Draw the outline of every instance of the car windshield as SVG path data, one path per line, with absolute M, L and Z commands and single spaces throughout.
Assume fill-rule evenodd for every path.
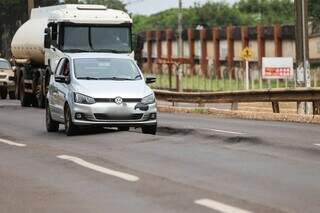
M 11 68 L 10 64 L 6 61 L 0 61 L 0 69 L 10 69 Z
M 141 80 L 142 77 L 136 65 L 133 61 L 129 59 L 109 58 L 108 59 L 104 58 L 83 58 L 79 59 L 74 59 L 74 69 L 75 75 L 77 79 L 94 80 Z
M 81 52 L 79 51 L 88 52 L 100 52 L 123 53 L 131 53 L 131 31 L 130 27 L 122 27 L 98 26 L 94 27 L 90 26 L 65 26 L 64 31 L 63 50 L 66 52 Z

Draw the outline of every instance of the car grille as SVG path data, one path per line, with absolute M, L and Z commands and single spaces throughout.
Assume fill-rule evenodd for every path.
M 95 113 L 94 115 L 97 120 L 116 121 L 123 121 L 140 120 L 143 116 L 143 114 L 138 114 L 122 115 L 113 115 L 107 114 Z
M 124 103 L 137 103 L 141 102 L 142 99 L 140 98 L 141 99 L 137 98 L 124 98 L 122 99 Z M 95 100 L 96 102 L 105 103 L 115 102 L 115 98 L 96 98 Z
M 6 75 L 0 75 L 0 79 L 5 79 L 6 77 Z

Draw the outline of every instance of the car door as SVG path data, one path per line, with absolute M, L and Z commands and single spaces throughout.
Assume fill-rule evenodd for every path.
M 66 101 L 66 97 L 69 91 L 69 88 L 67 83 L 63 83 L 55 82 L 57 90 L 56 102 L 57 104 L 57 111 L 59 115 L 60 120 L 63 121 L 64 121 L 64 106 Z M 64 76 L 70 79 L 70 63 L 68 58 L 62 58 L 61 61 L 61 66 L 58 66 L 57 75 L 62 76 Z M 65 73 L 67 66 L 69 70 L 68 73 Z
M 53 119 L 63 122 L 63 110 L 61 107 L 61 101 L 62 103 L 61 97 L 62 91 L 60 91 L 64 88 L 63 83 L 58 83 L 60 82 L 55 81 L 55 77 L 61 75 L 61 73 L 64 67 L 66 62 L 69 59 L 65 58 L 61 58 L 58 63 L 58 64 L 54 73 L 54 77 L 51 84 L 50 83 L 49 91 L 50 95 L 48 96 L 50 97 L 49 101 L 51 112 Z

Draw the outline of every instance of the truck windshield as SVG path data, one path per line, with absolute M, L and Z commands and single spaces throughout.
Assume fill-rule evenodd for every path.
M 11 68 L 10 64 L 6 61 L 0 61 L 0 69 L 10 69 Z
M 83 51 L 94 52 L 101 52 L 124 53 L 131 53 L 131 31 L 130 27 L 114 26 L 64 26 L 64 33 L 63 50 L 67 52 L 79 52 Z
M 141 74 L 140 74 L 139 70 L 133 61 L 129 59 L 109 58 L 108 59 L 104 58 L 83 58 L 79 59 L 74 59 L 74 69 L 75 75 L 77 79 L 92 80 L 141 80 L 142 78 Z

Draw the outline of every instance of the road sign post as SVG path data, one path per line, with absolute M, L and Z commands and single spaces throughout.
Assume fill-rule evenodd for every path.
M 249 74 L 249 61 L 252 57 L 252 50 L 249 48 L 247 47 L 243 49 L 240 55 L 241 55 L 241 57 L 245 62 L 246 80 L 246 90 L 249 90 L 250 89 Z

